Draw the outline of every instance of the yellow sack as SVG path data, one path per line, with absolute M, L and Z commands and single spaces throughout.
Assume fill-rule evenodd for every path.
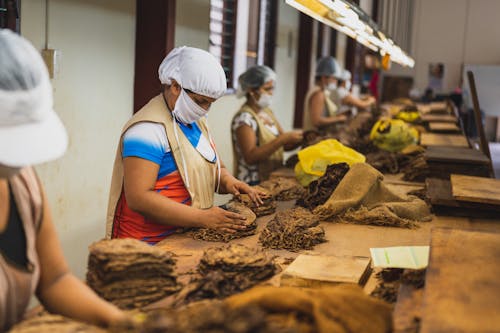
M 299 161 L 295 167 L 295 174 L 298 181 L 304 186 L 324 175 L 325 172 L 328 165 L 345 162 L 350 165 L 356 163 L 365 163 L 365 156 L 352 149 L 345 146 L 336 140 L 334 139 L 328 139 L 303 149 L 298 152 L 298 157 Z
M 396 119 L 404 120 L 403 121 L 412 123 L 417 121 L 420 120 L 420 115 L 418 109 L 413 105 L 409 105 L 411 106 L 406 106 L 399 111 L 395 116 Z
M 418 143 L 418 131 L 410 126 L 402 120 L 386 119 L 380 119 L 373 127 L 370 134 L 370 138 L 378 148 L 392 152 L 398 152 L 410 145 Z

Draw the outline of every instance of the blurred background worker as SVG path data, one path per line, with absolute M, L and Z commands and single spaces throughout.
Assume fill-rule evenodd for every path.
M 343 70 L 342 76 L 338 83 L 338 88 L 331 92 L 330 96 L 332 100 L 337 106 L 339 109 L 338 113 L 343 113 L 349 110 L 353 107 L 360 109 L 367 109 L 376 103 L 376 99 L 372 96 L 369 96 L 363 99 L 358 98 L 352 94 L 350 90 L 352 85 L 351 78 L 351 72 L 347 70 Z
M 276 74 L 272 69 L 266 66 L 255 66 L 250 68 L 239 77 L 239 86 L 238 97 L 245 97 L 245 102 L 233 118 L 231 127 L 234 156 L 234 171 L 238 179 L 252 185 L 256 184 L 268 178 L 270 173 L 283 165 L 283 152 L 297 147 L 302 142 L 302 131 L 296 131 L 284 132 L 270 107 L 276 82 Z
M 315 85 L 310 89 L 306 95 L 304 107 L 303 122 L 304 130 L 332 128 L 334 129 L 336 124 L 345 122 L 347 119 L 346 115 L 338 114 L 339 109 L 337 105 L 329 98 L 331 93 L 337 89 L 338 80 L 342 78 L 342 70 L 334 57 L 329 56 L 319 59 L 317 63 L 315 75 Z

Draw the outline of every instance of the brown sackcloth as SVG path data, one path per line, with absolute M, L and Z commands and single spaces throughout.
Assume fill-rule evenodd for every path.
M 389 190 L 383 182 L 383 175 L 371 166 L 365 163 L 359 163 L 353 165 L 327 201 L 323 204 L 314 209 L 314 213 L 324 220 L 336 218 L 349 222 L 363 224 L 370 224 L 391 226 L 412 227 L 416 226 L 415 222 L 420 221 L 431 221 L 431 215 L 428 207 L 424 201 L 413 196 L 403 197 L 396 194 Z
M 232 296 L 223 301 L 214 300 L 198 302 L 175 309 L 165 309 L 155 310 L 146 314 L 143 322 L 132 329 L 119 329 L 112 332 L 147 333 L 167 332 L 174 333 L 229 333 L 365 333 L 387 333 L 392 331 L 391 306 L 379 300 L 374 299 L 364 294 L 360 286 L 348 285 L 340 285 L 333 287 L 310 290 L 293 287 L 256 287 L 237 295 Z

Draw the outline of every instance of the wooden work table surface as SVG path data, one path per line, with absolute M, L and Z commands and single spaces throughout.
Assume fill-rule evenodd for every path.
M 429 245 L 431 228 L 444 227 L 489 231 L 500 231 L 500 217 L 494 220 L 490 219 L 474 219 L 461 217 L 435 216 L 432 221 L 419 223 L 420 227 L 416 229 L 406 229 L 402 228 L 322 222 L 321 224 L 325 230 L 327 242 L 316 246 L 313 251 L 303 251 L 308 253 L 325 255 L 346 256 L 370 256 L 369 247 L 378 247 L 420 245 Z M 189 272 L 195 269 L 203 253 L 208 248 L 225 244 L 220 242 L 210 242 L 194 240 L 188 234 L 174 234 L 156 245 L 175 254 L 177 261 L 177 268 L 179 276 L 181 282 L 186 282 L 189 278 Z M 256 235 L 231 241 L 230 243 L 238 243 L 253 247 L 261 246 L 258 242 L 259 233 L 266 224 L 275 214 L 257 218 L 258 229 Z M 277 256 L 278 262 L 284 267 L 283 261 L 294 258 L 299 254 L 290 251 L 270 249 L 270 253 Z M 419 184 L 390 184 L 390 188 L 397 192 L 405 193 L 416 188 Z M 294 207 L 294 200 L 285 202 L 278 202 L 278 210 Z M 365 288 L 367 292 L 371 291 L 376 282 L 372 275 Z M 279 286 L 279 274 L 269 282 Z M 388 177 L 388 181 L 395 178 Z

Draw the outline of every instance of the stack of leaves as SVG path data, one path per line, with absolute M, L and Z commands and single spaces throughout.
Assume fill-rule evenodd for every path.
M 141 307 L 160 299 L 179 290 L 176 275 L 174 271 L 175 261 L 170 253 L 135 239 L 115 239 L 111 240 L 103 240 L 92 244 L 89 248 L 90 253 L 88 262 L 87 283 L 97 294 L 121 308 L 128 309 Z
M 227 242 L 231 240 L 245 237 L 253 235 L 256 233 L 257 224 L 256 223 L 256 216 L 251 209 L 242 204 L 238 202 L 232 201 L 220 207 L 239 214 L 240 214 L 246 217 L 245 225 L 246 229 L 237 231 L 232 233 L 221 231 L 215 229 L 201 228 L 196 229 L 190 232 L 191 235 L 194 239 L 215 242 Z
M 250 248 L 240 244 L 233 244 L 225 246 L 209 248 L 204 253 L 198 266 L 198 275 L 194 277 L 190 283 L 183 289 L 176 300 L 176 304 L 184 304 L 205 299 L 221 299 L 240 292 L 272 277 L 278 272 L 278 267 L 273 258 L 265 250 L 254 248 Z
M 285 201 L 299 199 L 304 194 L 305 190 L 299 182 L 294 178 L 278 177 L 274 177 L 270 179 L 260 183 L 260 187 L 267 189 L 270 193 L 273 198 L 278 201 Z
M 324 229 L 319 224 L 319 219 L 308 210 L 301 207 L 282 211 L 277 213 L 274 217 L 266 226 L 260 234 L 259 241 L 264 247 L 276 249 L 284 249 L 292 251 L 309 250 L 318 244 L 326 241 Z
M 247 194 L 243 194 L 239 195 L 236 199 L 254 212 L 257 217 L 273 214 L 276 210 L 276 203 L 274 199 L 269 190 L 257 185 L 252 187 L 266 195 L 261 195 L 261 199 L 263 203 L 257 206 L 251 199 Z
M 54 333 L 63 332 L 94 333 L 105 333 L 107 330 L 95 326 L 73 320 L 59 315 L 44 314 L 21 322 L 13 327 L 9 332 L 14 333 Z
M 345 163 L 331 164 L 327 168 L 324 175 L 318 179 L 310 183 L 304 195 L 297 201 L 297 205 L 307 208 L 311 210 L 320 205 L 326 202 L 349 169 L 349 165 Z

